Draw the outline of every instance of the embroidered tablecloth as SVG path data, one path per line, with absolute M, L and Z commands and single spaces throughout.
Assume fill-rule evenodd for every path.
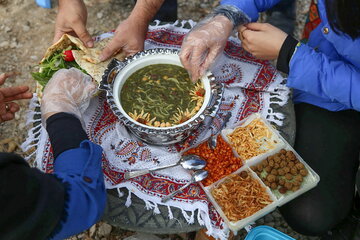
M 239 121 L 253 113 L 260 112 L 264 117 L 277 126 L 282 127 L 284 120 L 284 114 L 274 111 L 274 104 L 279 109 L 289 101 L 289 90 L 284 84 L 284 79 L 269 62 L 258 60 L 242 49 L 239 40 L 231 37 L 228 41 L 224 51 L 211 70 L 217 80 L 225 85 L 224 95 L 219 111 L 211 123 L 204 124 L 197 130 L 184 142 L 165 147 L 151 146 L 135 138 L 111 111 L 103 95 L 92 99 L 89 107 L 84 114 L 84 120 L 86 124 L 86 131 L 90 140 L 102 146 L 104 150 L 102 164 L 107 189 L 117 189 L 120 197 L 127 193 L 125 207 L 131 207 L 133 195 L 142 200 L 149 214 L 160 214 L 159 206 L 168 210 L 167 217 L 163 221 L 176 221 L 172 209 L 179 209 L 187 224 L 196 224 L 205 226 L 208 230 L 208 234 L 220 239 L 226 239 L 229 234 L 229 230 L 207 199 L 205 194 L 198 184 L 193 184 L 165 204 L 161 203 L 161 198 L 185 184 L 191 179 L 188 172 L 179 167 L 167 169 L 128 180 L 124 180 L 124 172 L 134 169 L 148 168 L 175 162 L 180 158 L 181 152 L 209 137 L 212 131 L 217 131 L 228 111 L 232 111 L 232 116 L 227 124 L 228 128 L 236 125 Z M 144 49 L 157 48 L 175 48 L 180 49 L 184 35 L 190 30 L 184 25 L 194 26 L 194 21 L 184 21 L 166 25 L 157 24 L 149 27 Z M 46 131 L 41 125 L 29 130 L 29 137 L 23 145 L 24 150 L 29 149 L 34 140 L 38 140 L 36 155 L 37 167 L 45 172 L 51 173 L 53 169 L 53 157 L 50 143 Z M 113 32 L 100 35 L 97 40 L 111 36 Z M 36 105 L 36 98 L 29 107 L 34 109 Z M 35 117 L 30 113 L 29 122 Z

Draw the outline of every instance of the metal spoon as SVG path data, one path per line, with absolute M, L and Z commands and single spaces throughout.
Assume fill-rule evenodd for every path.
M 165 203 L 166 202 L 176 195 L 180 192 L 182 191 L 191 184 L 197 182 L 199 182 L 203 180 L 208 176 L 208 172 L 205 170 L 198 170 L 193 174 L 191 179 L 189 183 L 186 184 L 177 190 L 168 195 L 163 198 L 162 198 L 161 202 Z
M 149 169 L 139 170 L 135 170 L 130 172 L 126 172 L 124 178 L 127 179 L 133 178 L 139 176 L 150 173 L 151 172 L 163 169 L 180 165 L 185 169 L 190 170 L 198 170 L 204 168 L 206 165 L 206 161 L 196 155 L 186 155 L 181 157 L 179 161 L 175 163 L 163 166 L 161 166 Z
M 211 136 L 208 140 L 208 145 L 210 149 L 214 150 L 216 148 L 217 142 L 217 134 L 225 127 L 227 122 L 228 122 L 231 117 L 231 112 L 228 112 L 224 119 L 222 124 L 218 130 L 214 133 L 213 132 Z

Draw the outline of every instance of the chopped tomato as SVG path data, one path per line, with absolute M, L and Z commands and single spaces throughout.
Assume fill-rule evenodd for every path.
M 195 92 L 196 95 L 201 97 L 205 95 L 205 89 L 201 88 L 199 90 Z
M 67 50 L 63 52 L 64 56 L 64 60 L 67 61 L 73 61 L 75 60 L 73 54 L 72 55 L 72 50 Z

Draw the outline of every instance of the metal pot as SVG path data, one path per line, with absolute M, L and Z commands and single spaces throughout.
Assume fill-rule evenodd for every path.
M 205 90 L 204 102 L 199 111 L 189 120 L 181 124 L 169 127 L 154 127 L 139 123 L 130 117 L 123 109 L 120 100 L 121 88 L 130 75 L 143 67 L 154 64 L 172 64 L 182 66 L 178 55 L 179 51 L 175 49 L 166 49 L 158 48 L 140 52 L 131 57 L 127 58 L 123 61 L 119 61 L 114 59 L 110 62 L 102 77 L 102 81 L 99 88 L 106 91 L 106 95 L 107 101 L 113 112 L 135 136 L 150 144 L 159 145 L 167 145 L 182 141 L 188 137 L 192 131 L 199 127 L 206 117 L 212 118 L 218 110 L 221 100 L 223 92 L 223 84 L 215 82 L 215 77 L 210 73 L 206 74 L 201 80 L 203 83 Z

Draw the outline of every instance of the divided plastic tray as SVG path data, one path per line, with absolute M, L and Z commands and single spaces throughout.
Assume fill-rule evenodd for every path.
M 256 113 L 251 115 L 245 119 L 242 120 L 235 128 L 222 130 L 221 135 L 225 141 L 229 143 L 228 134 L 232 133 L 237 128 L 246 126 L 256 119 L 259 119 L 271 131 L 272 135 L 268 140 L 272 142 L 274 147 L 271 149 L 264 149 L 267 151 L 243 161 L 244 165 L 238 170 L 206 187 L 200 183 L 207 195 L 209 199 L 231 230 L 235 232 L 239 230 L 267 214 L 273 211 L 276 207 L 281 206 L 307 191 L 316 186 L 320 179 L 319 177 L 310 167 L 280 135 L 277 130 L 272 127 L 260 114 Z M 273 202 L 251 215 L 238 221 L 231 221 L 228 219 L 220 206 L 212 195 L 211 191 L 225 181 L 234 174 L 238 174 L 245 170 L 248 172 L 253 179 L 257 180 L 269 195 Z M 266 178 L 264 174 L 265 170 L 256 172 L 251 169 L 253 168 L 270 156 L 274 156 L 282 150 L 283 148 L 284 150 L 293 152 L 299 162 L 303 164 L 303 168 L 307 169 L 307 175 L 301 177 L 302 181 L 298 190 L 292 191 L 288 191 L 284 194 L 280 193 L 279 188 L 275 190 L 265 185 Z M 233 147 L 232 149 L 235 156 L 240 156 Z M 260 178 L 261 175 L 263 179 Z

